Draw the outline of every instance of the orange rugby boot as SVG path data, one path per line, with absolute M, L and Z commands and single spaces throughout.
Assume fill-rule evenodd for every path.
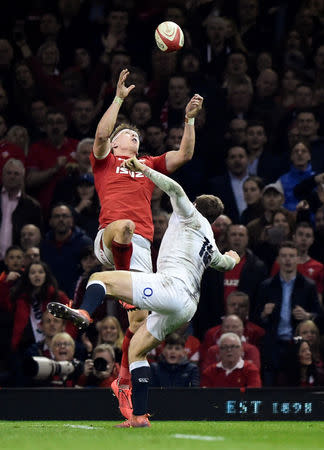
M 72 321 L 75 326 L 81 330 L 86 329 L 92 321 L 92 320 L 89 314 L 86 310 L 78 309 L 74 309 L 69 306 L 56 302 L 52 302 L 47 305 L 47 309 L 53 316 Z

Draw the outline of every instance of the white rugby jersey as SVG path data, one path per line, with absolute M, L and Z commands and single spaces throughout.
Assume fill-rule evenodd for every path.
M 221 271 L 232 269 L 235 265 L 235 260 L 227 255 L 222 255 L 218 249 L 215 242 L 213 232 L 210 224 L 204 216 L 199 212 L 185 195 L 175 199 L 171 197 L 173 212 L 170 218 L 168 227 L 161 242 L 157 263 L 157 272 L 166 274 L 183 280 L 190 293 L 198 303 L 199 300 L 201 280 L 204 270 L 209 266 Z

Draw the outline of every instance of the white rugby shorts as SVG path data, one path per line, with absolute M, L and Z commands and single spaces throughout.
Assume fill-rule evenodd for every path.
M 182 280 L 165 275 L 161 273 L 144 273 L 132 272 L 133 301 L 133 305 L 141 309 L 152 311 L 147 320 L 147 330 L 158 340 L 163 341 L 167 335 L 175 330 L 185 323 L 191 320 L 195 313 L 197 308 L 197 304 L 186 288 Z
M 134 234 L 132 238 L 133 250 L 130 263 L 130 270 L 148 273 L 152 273 L 152 265 L 151 254 L 150 241 L 138 234 Z M 110 249 L 107 248 L 102 240 L 104 229 L 100 229 L 97 234 L 94 244 L 94 252 L 98 260 L 109 269 L 115 269 L 113 255 Z

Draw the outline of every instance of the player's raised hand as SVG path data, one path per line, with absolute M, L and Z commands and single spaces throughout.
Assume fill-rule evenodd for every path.
M 129 74 L 130 73 L 128 69 L 123 69 L 120 74 L 116 90 L 116 96 L 122 99 L 126 98 L 129 94 L 135 87 L 135 85 L 131 85 L 127 87 L 125 86 L 125 82 Z
M 186 117 L 189 118 L 195 118 L 202 107 L 203 99 L 199 94 L 195 94 L 191 99 L 187 105 L 185 111 Z

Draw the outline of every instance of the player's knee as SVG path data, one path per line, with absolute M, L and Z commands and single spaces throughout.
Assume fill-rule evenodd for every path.
M 120 221 L 120 223 L 118 229 L 116 233 L 116 237 L 123 241 L 130 241 L 133 235 L 135 228 L 135 223 L 131 220 L 126 220 Z

